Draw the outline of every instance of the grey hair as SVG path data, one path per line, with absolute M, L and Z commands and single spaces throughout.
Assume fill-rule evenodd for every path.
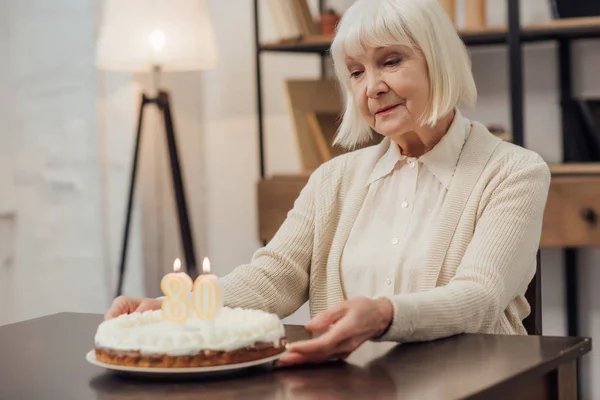
M 336 75 L 341 84 L 345 105 L 342 120 L 334 141 L 335 145 L 350 149 L 355 148 L 369 141 L 372 135 L 371 129 L 363 118 L 354 102 L 349 75 L 345 62 L 346 55 L 364 53 L 367 48 L 386 47 L 396 45 L 405 45 L 424 55 L 428 67 L 430 83 L 430 101 L 428 106 L 417 120 L 417 124 L 433 126 L 441 118 L 461 104 L 473 107 L 477 98 L 477 92 L 471 68 L 471 59 L 465 46 L 452 23 L 438 0 L 358 0 L 345 12 L 338 26 L 331 48 L 331 53 Z

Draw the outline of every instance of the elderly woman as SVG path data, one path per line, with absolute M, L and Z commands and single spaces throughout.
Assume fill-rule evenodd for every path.
M 346 107 L 335 143 L 351 149 L 369 141 L 376 134 L 384 137 L 380 144 L 347 153 L 321 165 L 310 178 L 273 240 L 255 253 L 249 265 L 240 266 L 223 278 L 226 305 L 266 310 L 286 318 L 309 299 L 312 319 L 305 327 L 313 332 L 327 331 L 313 340 L 292 344 L 281 363 L 290 364 L 346 356 L 366 340 L 407 342 L 430 340 L 467 332 L 510 334 L 526 334 L 522 321 L 531 311 L 524 295 L 536 269 L 536 258 L 550 179 L 548 165 L 534 152 L 499 140 L 480 123 L 468 121 L 459 111 L 459 105 L 472 105 L 477 97 L 468 52 L 443 9 L 436 0 L 359 0 L 348 9 L 341 21 L 331 49 L 336 74 L 345 93 Z M 121 313 L 160 307 L 158 300 L 118 298 L 107 314 L 108 318 Z

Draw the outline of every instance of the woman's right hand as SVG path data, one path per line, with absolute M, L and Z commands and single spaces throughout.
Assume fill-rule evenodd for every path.
M 136 298 L 125 296 L 119 296 L 114 301 L 104 316 L 105 321 L 123 314 L 128 314 L 134 312 L 143 312 L 149 310 L 153 310 L 160 309 L 162 305 L 162 300 L 151 298 Z

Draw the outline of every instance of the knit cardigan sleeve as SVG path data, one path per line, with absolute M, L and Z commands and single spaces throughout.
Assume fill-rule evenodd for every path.
M 249 264 L 239 266 L 229 274 L 221 278 L 224 291 L 224 305 L 231 307 L 238 307 L 263 310 L 269 312 L 274 313 L 283 318 L 293 313 L 308 300 L 309 276 L 313 248 L 314 234 L 316 183 L 320 169 L 317 169 L 310 177 L 307 183 L 294 203 L 293 208 L 289 211 L 285 220 L 269 243 L 254 253 Z
M 431 340 L 463 333 L 487 332 L 491 330 L 511 300 L 523 293 L 535 272 L 535 259 L 540 240 L 543 216 L 550 182 L 550 173 L 547 165 L 538 157 L 535 162 L 520 163 L 503 174 L 493 188 L 476 224 L 473 237 L 454 276 L 448 284 L 428 291 L 389 296 L 393 305 L 394 313 L 390 329 L 377 341 L 396 341 L 401 342 Z

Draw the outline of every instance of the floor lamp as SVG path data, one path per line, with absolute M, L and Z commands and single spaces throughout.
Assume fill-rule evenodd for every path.
M 177 147 L 175 131 L 168 92 L 160 87 L 159 79 L 162 72 L 204 70 L 215 66 L 217 58 L 213 29 L 204 0 L 105 0 L 102 21 L 96 53 L 96 64 L 99 69 L 153 74 L 155 90 L 153 94 L 142 93 L 141 97 L 131 171 L 116 295 L 121 295 L 126 268 L 126 262 L 136 177 L 142 131 L 143 114 L 147 106 L 153 105 L 157 107 L 163 117 L 173 186 L 178 215 L 179 227 L 187 272 L 194 278 L 196 274 L 196 260 L 190 223 L 187 209 L 185 192 Z

